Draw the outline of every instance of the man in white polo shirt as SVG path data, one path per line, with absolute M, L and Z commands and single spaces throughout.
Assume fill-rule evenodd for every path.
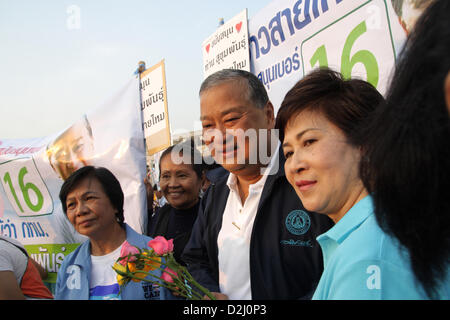
M 214 292 L 218 299 L 289 299 L 310 298 L 322 273 L 323 266 L 321 250 L 315 238 L 329 229 L 333 224 L 327 217 L 306 211 L 284 176 L 284 158 L 274 131 L 274 110 L 264 87 L 257 77 L 247 71 L 226 69 L 209 76 L 203 83 L 200 90 L 201 117 L 204 140 L 216 162 L 220 163 L 230 174 L 211 185 L 202 201 L 199 214 L 190 239 L 182 257 L 194 277 L 198 282 Z

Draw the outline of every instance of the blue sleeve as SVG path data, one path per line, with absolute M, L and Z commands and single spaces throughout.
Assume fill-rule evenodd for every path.
M 62 279 L 65 272 L 64 264 L 62 264 L 57 274 L 56 286 L 55 287 L 55 292 L 54 296 L 55 300 L 61 300 L 62 298 L 61 294 L 62 288 L 63 279 Z
M 66 296 L 68 292 L 66 283 L 68 278 L 67 269 L 70 264 L 72 261 L 72 257 L 75 253 L 73 252 L 71 253 L 65 257 L 57 273 L 57 277 L 54 296 L 55 300 L 64 300 L 68 298 Z M 76 251 L 78 250 L 77 248 Z

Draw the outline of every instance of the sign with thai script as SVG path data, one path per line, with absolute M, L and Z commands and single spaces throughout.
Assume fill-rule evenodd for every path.
M 125 222 L 138 232 L 144 233 L 147 224 L 146 195 L 143 183 L 146 172 L 144 137 L 141 127 L 137 125 L 141 121 L 138 77 L 133 77 L 124 87 L 98 108 L 93 110 L 76 121 L 69 127 L 51 136 L 33 139 L 0 139 L 0 233 L 21 242 L 32 256 L 50 273 L 50 281 L 54 281 L 58 270 L 64 257 L 76 248 L 78 244 L 88 239 L 76 232 L 64 213 L 59 198 L 59 192 L 62 185 L 72 172 L 85 165 L 103 166 L 109 169 L 119 180 L 125 196 L 124 211 Z
M 249 37 L 252 71 L 264 83 L 276 112 L 286 93 L 300 79 L 315 68 L 327 66 L 342 73 L 346 78 L 359 77 L 371 83 L 384 95 L 390 74 L 395 64 L 396 57 L 405 39 L 405 34 L 392 7 L 391 0 L 300 0 L 296 1 L 278 0 L 271 3 L 249 21 Z
M 165 73 L 165 68 L 164 59 L 157 64 L 142 72 L 140 76 L 141 101 L 141 105 L 143 120 L 143 128 L 147 146 L 146 145 L 147 153 L 149 156 L 170 146 L 171 142 L 169 121 L 168 117 L 167 96 Z
M 204 78 L 217 71 L 224 69 L 237 69 L 250 71 L 250 59 L 248 45 L 248 32 L 247 9 L 244 10 L 221 26 L 208 38 L 202 43 L 203 65 Z

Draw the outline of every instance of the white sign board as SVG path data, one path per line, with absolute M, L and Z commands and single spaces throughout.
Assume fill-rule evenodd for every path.
M 171 141 L 170 136 L 170 131 L 168 115 L 166 82 L 165 75 L 165 67 L 164 60 L 163 60 L 140 74 L 141 82 L 140 86 L 141 90 L 141 106 L 143 118 L 143 128 L 147 146 L 147 154 L 151 155 L 170 146 Z
M 204 78 L 205 78 L 217 71 L 224 69 L 237 69 L 250 71 L 250 66 L 248 42 L 248 32 L 247 9 L 244 10 L 221 26 L 208 38 L 204 41 L 202 45 Z
M 278 0 L 272 2 L 251 19 L 249 23 L 249 37 L 252 71 L 263 83 L 277 112 L 286 93 L 299 80 L 313 69 L 321 66 L 327 66 L 342 73 L 346 77 L 359 77 L 371 83 L 384 95 L 389 78 L 394 67 L 396 57 L 405 39 L 405 34 L 398 21 L 390 0 L 297 0 Z

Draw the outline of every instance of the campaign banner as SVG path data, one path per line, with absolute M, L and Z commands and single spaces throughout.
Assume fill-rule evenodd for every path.
M 63 212 L 59 196 L 59 192 L 62 185 L 72 172 L 85 165 L 103 166 L 109 169 L 119 180 L 125 196 L 124 211 L 125 222 L 138 232 L 143 233 L 147 225 L 146 195 L 143 183 L 146 172 L 144 137 L 141 127 L 135 124 L 141 123 L 139 88 L 139 81 L 137 76 L 132 79 L 120 90 L 99 107 L 86 114 L 69 127 L 51 136 L 32 139 L 0 139 L 0 233 L 21 242 L 33 258 L 41 264 L 49 273 L 49 282 L 54 282 L 63 259 L 87 238 L 77 233 Z
M 251 61 L 251 70 L 265 86 L 276 112 L 288 90 L 299 80 L 315 68 L 327 66 L 342 73 L 345 78 L 356 77 L 368 81 L 377 88 L 380 93 L 384 94 L 398 54 L 406 38 L 406 35 L 392 6 L 391 0 L 282 0 L 278 0 L 271 3 L 249 20 L 249 41 Z
M 203 65 L 204 78 L 206 78 L 214 72 L 224 69 L 237 69 L 250 71 L 250 57 L 248 47 L 248 30 L 247 9 L 245 9 L 222 25 L 209 37 L 202 43 Z
M 142 103 L 141 102 L 141 107 L 143 119 L 143 128 L 146 141 L 146 147 L 147 155 L 150 156 L 169 147 L 171 143 L 170 128 L 168 113 L 167 95 L 165 71 L 165 64 L 163 59 L 162 61 L 144 71 L 140 75 L 140 87 Z

